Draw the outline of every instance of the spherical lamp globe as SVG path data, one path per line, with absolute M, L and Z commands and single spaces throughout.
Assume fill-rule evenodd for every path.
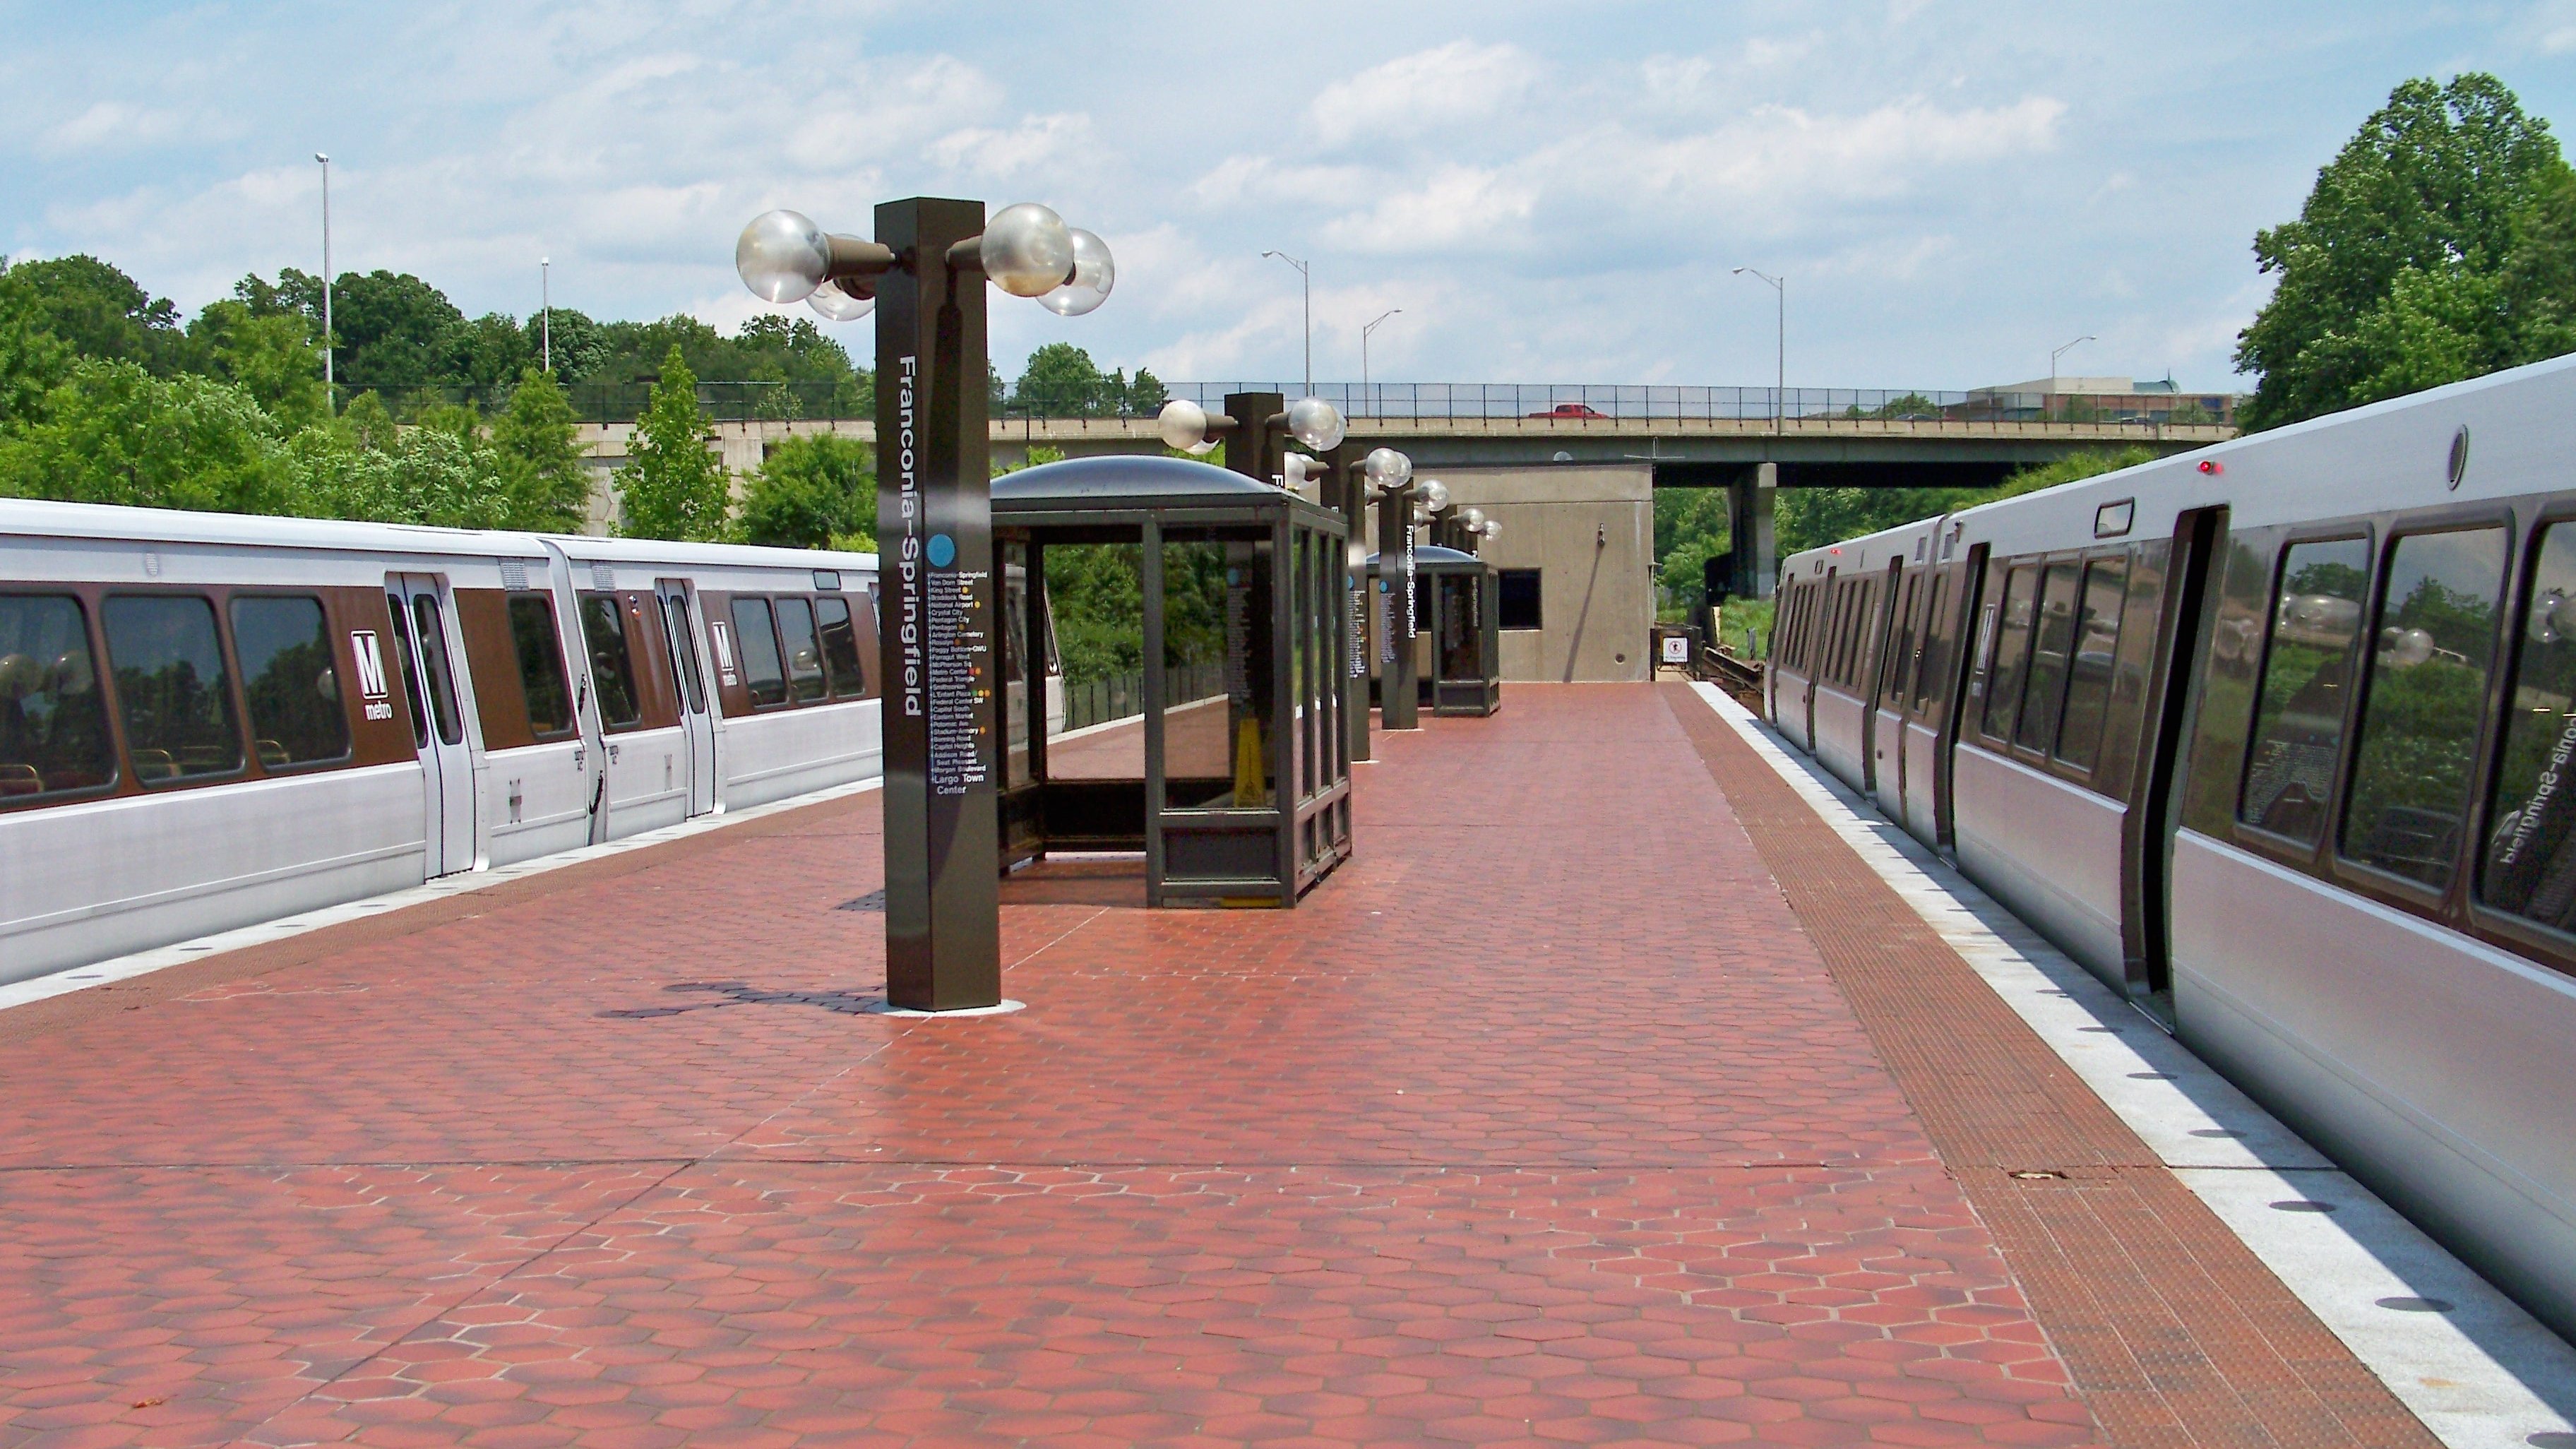
M 1074 267 L 1074 245 L 1069 229 L 1057 213 L 1042 204 L 1024 202 L 1005 207 L 988 221 L 981 239 L 980 254 L 984 274 L 996 285 L 1014 296 L 1037 298 L 1066 284 Z
M 1079 316 L 1096 309 L 1106 300 L 1114 286 L 1115 274 L 1114 263 L 1106 243 L 1093 232 L 1076 228 L 1069 231 L 1073 251 L 1072 278 L 1038 298 L 1042 305 L 1062 316 Z
M 825 279 L 831 258 L 825 233 L 809 218 L 795 211 L 773 210 L 754 218 L 738 237 L 736 258 L 738 274 L 753 293 L 772 303 L 790 303 L 808 298 Z
M 1205 443 L 1208 419 L 1204 409 L 1197 404 L 1184 399 L 1172 399 L 1165 404 L 1157 418 L 1157 434 L 1168 448 L 1184 451 L 1196 451 Z
M 828 320 L 839 322 L 853 321 L 867 316 L 875 306 L 873 297 L 856 296 L 845 290 L 841 281 L 831 281 L 817 287 L 807 299 L 810 308 Z
M 1346 436 L 1346 425 L 1338 410 L 1324 400 L 1309 396 L 1292 403 L 1287 410 L 1289 432 L 1300 442 L 1319 453 L 1327 452 L 1340 445 Z

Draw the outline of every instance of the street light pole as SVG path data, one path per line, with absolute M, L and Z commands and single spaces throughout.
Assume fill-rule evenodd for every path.
M 322 282 L 323 286 L 326 389 L 326 405 L 336 412 L 332 307 L 332 273 L 329 195 L 330 158 L 326 153 L 316 152 L 313 157 L 321 166 L 322 183 L 321 187 L 323 242 Z
M 2088 335 L 2073 340 L 2062 346 L 2052 350 L 2050 363 L 2049 384 L 2052 391 L 2058 376 L 2059 360 L 2065 352 L 2083 343 L 2099 339 Z
M 1309 263 L 1276 250 L 1262 252 L 1264 258 L 1277 258 L 1296 268 L 1302 275 L 1304 298 L 1304 392 L 1311 396 L 1313 392 L 1311 302 L 1311 276 Z
M 1777 295 L 1777 339 L 1775 355 L 1775 434 L 1785 431 L 1785 276 L 1774 277 L 1749 267 L 1737 267 L 1732 270 L 1739 275 L 1750 273 L 1774 288 Z
M 550 376 L 552 372 L 551 359 L 550 304 L 550 258 L 541 258 L 541 333 L 542 367 Z
M 1376 328 L 1392 317 L 1401 313 L 1401 308 L 1389 310 L 1364 326 L 1362 330 L 1363 356 L 1363 398 L 1370 396 L 1369 346 L 1371 335 Z

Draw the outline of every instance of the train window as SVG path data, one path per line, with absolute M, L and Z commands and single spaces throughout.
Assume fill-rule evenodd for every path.
M 335 664 L 332 639 L 319 598 L 309 596 L 239 596 L 230 605 L 236 656 L 244 676 L 246 701 L 256 751 L 264 768 L 273 769 L 343 759 L 350 753 L 350 737 Z
M 681 681 L 685 708 L 689 714 L 703 714 L 706 708 L 698 662 L 689 623 L 689 611 L 684 595 L 656 596 L 657 614 L 661 620 L 674 669 Z
M 837 598 L 823 598 L 816 601 L 820 640 L 834 695 L 841 698 L 857 698 L 865 693 L 866 686 L 852 614 L 847 601 Z M 1010 622 L 1012 628 L 1025 628 L 1025 620 L 1015 611 Z
M 2241 822 L 2309 844 L 2316 841 L 2340 748 L 2353 644 L 2358 635 L 2369 563 L 2367 542 L 2355 538 L 2293 544 L 2286 550 L 2273 595 L 2272 619 L 2238 812 Z
M 1914 614 L 1920 582 L 1920 574 L 1908 574 L 1904 578 L 1880 686 L 1881 699 L 1886 708 L 1902 710 L 1907 672 L 1912 656 L 1915 634 Z
M 430 738 L 423 704 L 422 693 L 413 677 L 412 642 L 406 603 L 402 596 L 389 593 L 386 597 L 395 646 L 390 653 L 393 671 L 400 679 L 404 696 L 408 703 L 416 749 L 426 749 Z
M 508 599 L 508 617 L 531 728 L 539 740 L 568 735 L 575 727 L 566 673 L 551 595 L 534 592 L 513 592 Z
M 793 696 L 799 703 L 823 699 L 829 689 L 820 647 L 815 632 L 812 608 L 809 599 L 790 596 L 775 600 L 776 619 L 784 651 L 784 659 Z
M 115 779 L 114 755 L 99 692 L 95 662 L 80 603 L 68 595 L 0 596 L 0 804 L 15 804 L 30 798 L 103 788 Z
M 2001 624 L 1988 673 L 1988 688 L 1983 718 L 1983 733 L 1998 740 L 2010 740 L 2022 698 L 2023 672 L 2035 608 L 2035 594 L 2040 570 L 2036 566 L 2025 565 L 2011 569 L 2007 577 L 2001 611 Z
M 2071 561 L 2048 565 L 2044 573 L 2023 702 L 2016 732 L 2018 745 L 2044 753 L 2054 748 L 2075 635 L 2079 565 Z
M 2576 525 L 2558 524 L 2545 531 L 2529 595 L 2502 744 L 2479 891 L 2485 904 L 2563 931 L 2576 930 L 2576 782 L 2570 764 L 2576 761 Z
M 2380 591 L 2379 629 L 2365 686 L 2351 788 L 2339 848 L 2351 859 L 2442 889 L 2452 877 L 2494 647 L 2495 615 L 2509 548 L 2502 528 L 2405 535 L 2395 541 Z
M 1952 648 L 1958 626 L 1955 614 L 1959 595 L 1955 584 L 1946 572 L 1935 574 L 1925 587 L 1931 597 L 1927 600 L 1925 631 L 1915 675 L 1913 709 L 1918 718 L 1932 718 L 1936 697 L 1945 699 L 1954 682 L 1944 677 L 1952 672 Z
M 755 707 L 781 704 L 787 701 L 788 689 L 772 621 L 770 605 L 765 598 L 736 596 L 731 605 L 744 669 L 745 684 Z
M 213 605 L 201 596 L 110 596 L 101 616 L 135 776 L 146 784 L 234 772 L 243 768 L 244 757 Z
M 2127 562 L 2125 555 L 2092 560 L 2086 567 L 2079 596 L 2080 614 L 2069 672 L 2064 715 L 2053 754 L 2060 762 L 2089 772 L 2097 758 L 2109 701 L 2126 596 Z
M 612 594 L 582 593 L 578 607 L 603 726 L 610 731 L 634 729 L 642 723 L 642 710 L 619 598 Z
M 458 700 L 440 607 L 433 596 L 422 594 L 414 596 L 412 603 L 424 667 L 428 676 L 426 692 L 429 696 L 439 739 L 452 746 L 462 741 L 462 714 Z

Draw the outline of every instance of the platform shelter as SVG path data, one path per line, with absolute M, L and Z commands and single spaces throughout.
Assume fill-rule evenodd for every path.
M 1143 852 L 1147 903 L 1290 904 L 1351 854 L 1350 762 L 1339 681 L 1352 649 L 1343 564 L 1348 530 L 1342 515 L 1277 487 L 1207 464 L 1173 457 L 1101 456 L 1042 465 L 996 478 L 991 489 L 996 563 L 1006 576 L 1000 703 L 1005 716 L 1000 808 L 1004 867 L 1067 852 Z M 1049 736 L 1043 659 L 1115 652 L 1122 640 L 1141 656 L 1141 715 Z M 1059 637 L 1052 597 L 1085 596 L 1081 629 L 1099 633 L 1099 601 L 1121 592 L 1131 577 L 1140 603 L 1136 631 L 1112 639 Z
M 1499 570 L 1473 554 L 1444 546 L 1418 545 L 1414 549 L 1417 637 L 1426 655 L 1416 673 L 1419 704 L 1437 715 L 1487 716 L 1500 709 Z M 1397 571 L 1381 572 L 1379 555 L 1368 559 L 1369 575 L 1393 580 Z M 1401 609 L 1403 600 L 1389 596 L 1389 609 Z

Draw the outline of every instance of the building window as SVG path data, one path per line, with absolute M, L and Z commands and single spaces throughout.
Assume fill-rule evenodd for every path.
M 1502 569 L 1499 578 L 1499 628 L 1503 630 L 1537 630 L 1542 628 L 1542 610 L 1541 569 Z

